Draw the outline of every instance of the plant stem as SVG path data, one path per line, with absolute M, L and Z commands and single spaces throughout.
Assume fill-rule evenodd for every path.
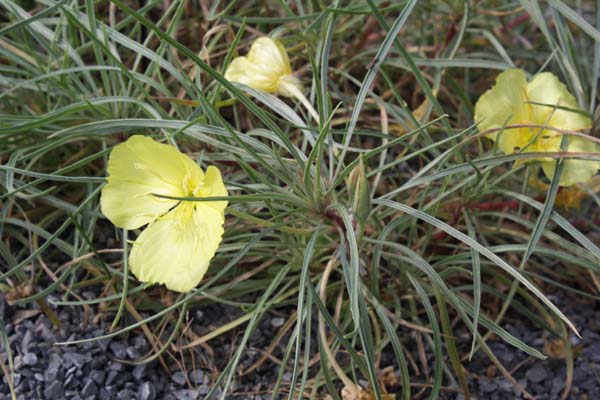
M 342 381 L 347 389 L 351 391 L 357 399 L 359 394 L 355 384 L 353 382 L 345 373 L 336 361 L 335 357 L 330 348 L 325 330 L 325 323 L 323 313 L 319 313 L 318 321 L 319 325 L 319 334 L 322 342 L 326 357 L 338 376 Z M 322 276 L 319 291 L 319 297 L 324 306 L 326 303 L 326 289 L 328 280 L 331 273 L 337 264 L 335 257 L 332 257 L 327 264 Z
M 230 207 L 226 208 L 226 212 L 246 221 L 254 223 L 268 228 L 277 225 L 276 223 L 269 221 L 247 214 L 243 212 Z M 279 226 L 279 227 L 274 228 L 279 231 L 293 234 L 308 235 L 314 233 L 310 230 L 306 229 L 283 226 Z
M 296 86 L 287 82 L 283 83 L 283 82 L 279 85 L 285 85 L 285 89 L 297 99 L 302 103 L 312 117 L 316 122 L 318 124 L 320 124 L 320 119 L 318 114 L 312 105 L 305 96 L 300 89 Z

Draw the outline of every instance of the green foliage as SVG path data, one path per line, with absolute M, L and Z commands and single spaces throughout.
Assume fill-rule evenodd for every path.
M 578 9 L 560 0 L 504 2 L 417 1 L 283 2 L 197 2 L 152 0 L 136 10 L 126 1 L 0 1 L 0 284 L 11 304 L 43 303 L 50 292 L 61 296 L 58 306 L 87 307 L 101 304 L 118 328 L 104 338 L 139 329 L 161 343 L 154 359 L 175 345 L 188 349 L 199 345 L 183 334 L 186 310 L 198 304 L 220 302 L 238 307 L 245 315 L 213 333 L 212 338 L 243 326 L 236 348 L 214 385 L 228 391 L 250 336 L 266 313 L 276 309 L 293 315 L 276 389 L 292 398 L 317 397 L 324 392 L 339 397 L 338 375 L 324 355 L 312 368 L 307 367 L 317 348 L 330 347 L 347 377 L 369 380 L 374 396 L 381 397 L 387 389 L 377 378 L 384 366 L 377 363 L 382 352 L 394 353 L 402 388 L 401 399 L 413 399 L 417 392 L 410 382 L 426 384 L 432 399 L 446 386 L 465 387 L 461 364 L 470 355 L 451 336 L 468 329 L 474 339 L 471 352 L 482 351 L 498 364 L 487 342 L 492 333 L 535 358 L 545 355 L 502 328 L 508 311 L 554 332 L 575 327 L 544 293 L 558 286 L 591 297 L 593 286 L 577 287 L 575 276 L 599 273 L 600 249 L 587 235 L 598 230 L 597 183 L 582 188 L 590 194 L 575 211 L 557 207 L 558 185 L 552 183 L 546 191 L 528 185 L 533 168 L 511 168 L 513 161 L 539 158 L 539 153 L 500 155 L 473 126 L 473 103 L 490 86 L 498 71 L 515 65 L 531 72 L 549 69 L 561 77 L 584 109 L 592 114 L 599 99 L 600 31 L 600 9 L 577 1 Z M 150 135 L 179 147 L 203 165 L 219 165 L 230 193 L 224 240 L 202 284 L 194 291 L 166 302 L 163 289 L 150 289 L 127 274 L 126 254 L 136 233 L 112 229 L 99 210 L 99 198 L 110 148 L 134 133 Z M 274 32 L 283 40 L 321 118 L 319 127 L 297 103 L 230 83 L 221 76 L 230 60 L 259 34 Z M 435 356 L 431 376 L 415 376 L 411 352 L 426 348 Z M 78 293 L 100 284 L 104 297 L 84 301 Z M 322 301 L 319 292 L 325 267 L 330 262 L 340 263 L 330 274 Z M 331 343 L 327 344 L 313 333 L 317 314 Z M 281 381 L 284 371 L 292 372 L 291 387 Z M 167 341 L 158 341 L 158 332 L 171 331 Z

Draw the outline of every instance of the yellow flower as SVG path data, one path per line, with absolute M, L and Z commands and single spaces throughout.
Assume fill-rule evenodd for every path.
M 116 146 L 111 152 L 108 163 L 108 183 L 103 187 L 101 195 L 101 208 L 104 215 L 116 226 L 125 229 L 136 229 L 148 224 L 147 228 L 135 240 L 129 259 L 130 269 L 139 281 L 165 284 L 167 288 L 180 292 L 190 291 L 201 281 L 222 239 L 226 201 L 197 202 L 168 199 L 155 196 L 156 194 L 174 197 L 221 197 L 228 196 L 219 171 L 215 166 L 208 167 L 205 174 L 195 162 L 172 146 L 158 143 L 149 138 L 140 135 L 130 137 L 127 141 Z
M 498 147 L 506 154 L 521 152 L 560 152 L 563 135 L 553 130 L 535 127 L 500 129 L 505 126 L 522 124 L 547 126 L 564 130 L 576 131 L 591 127 L 591 119 L 577 111 L 581 110 L 575 99 L 555 75 L 547 72 L 537 75 L 528 83 L 524 71 L 519 69 L 509 69 L 498 75 L 495 86 L 482 95 L 475 106 L 475 119 L 481 132 L 491 129 L 499 129 L 486 136 L 497 142 Z M 559 185 L 565 186 L 588 181 L 600 168 L 600 161 L 579 159 L 565 159 Z M 569 135 L 565 152 L 580 153 L 600 152 L 600 146 L 582 137 Z M 552 179 L 555 169 L 556 161 L 548 156 L 539 159 L 545 175 Z
M 271 93 L 278 93 L 286 97 L 297 97 L 297 92 L 302 93 L 303 89 L 300 80 L 293 75 L 287 51 L 279 40 L 274 40 L 268 37 L 260 37 L 254 41 L 247 56 L 238 57 L 233 60 L 225 72 L 225 77 L 228 81 L 241 83 L 255 89 Z

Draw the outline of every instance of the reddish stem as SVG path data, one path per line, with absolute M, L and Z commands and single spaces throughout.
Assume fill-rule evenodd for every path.
M 525 12 L 517 17 L 512 21 L 506 24 L 502 29 L 502 31 L 506 32 L 519 25 L 520 25 L 529 20 L 529 14 Z

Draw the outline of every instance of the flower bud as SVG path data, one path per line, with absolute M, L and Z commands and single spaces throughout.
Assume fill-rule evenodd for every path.
M 360 156 L 358 165 L 352 170 L 347 179 L 347 188 L 349 196 L 352 200 L 352 208 L 359 224 L 364 225 L 369 215 L 371 206 L 370 203 L 370 192 L 368 182 L 366 176 L 364 161 L 362 156 Z

